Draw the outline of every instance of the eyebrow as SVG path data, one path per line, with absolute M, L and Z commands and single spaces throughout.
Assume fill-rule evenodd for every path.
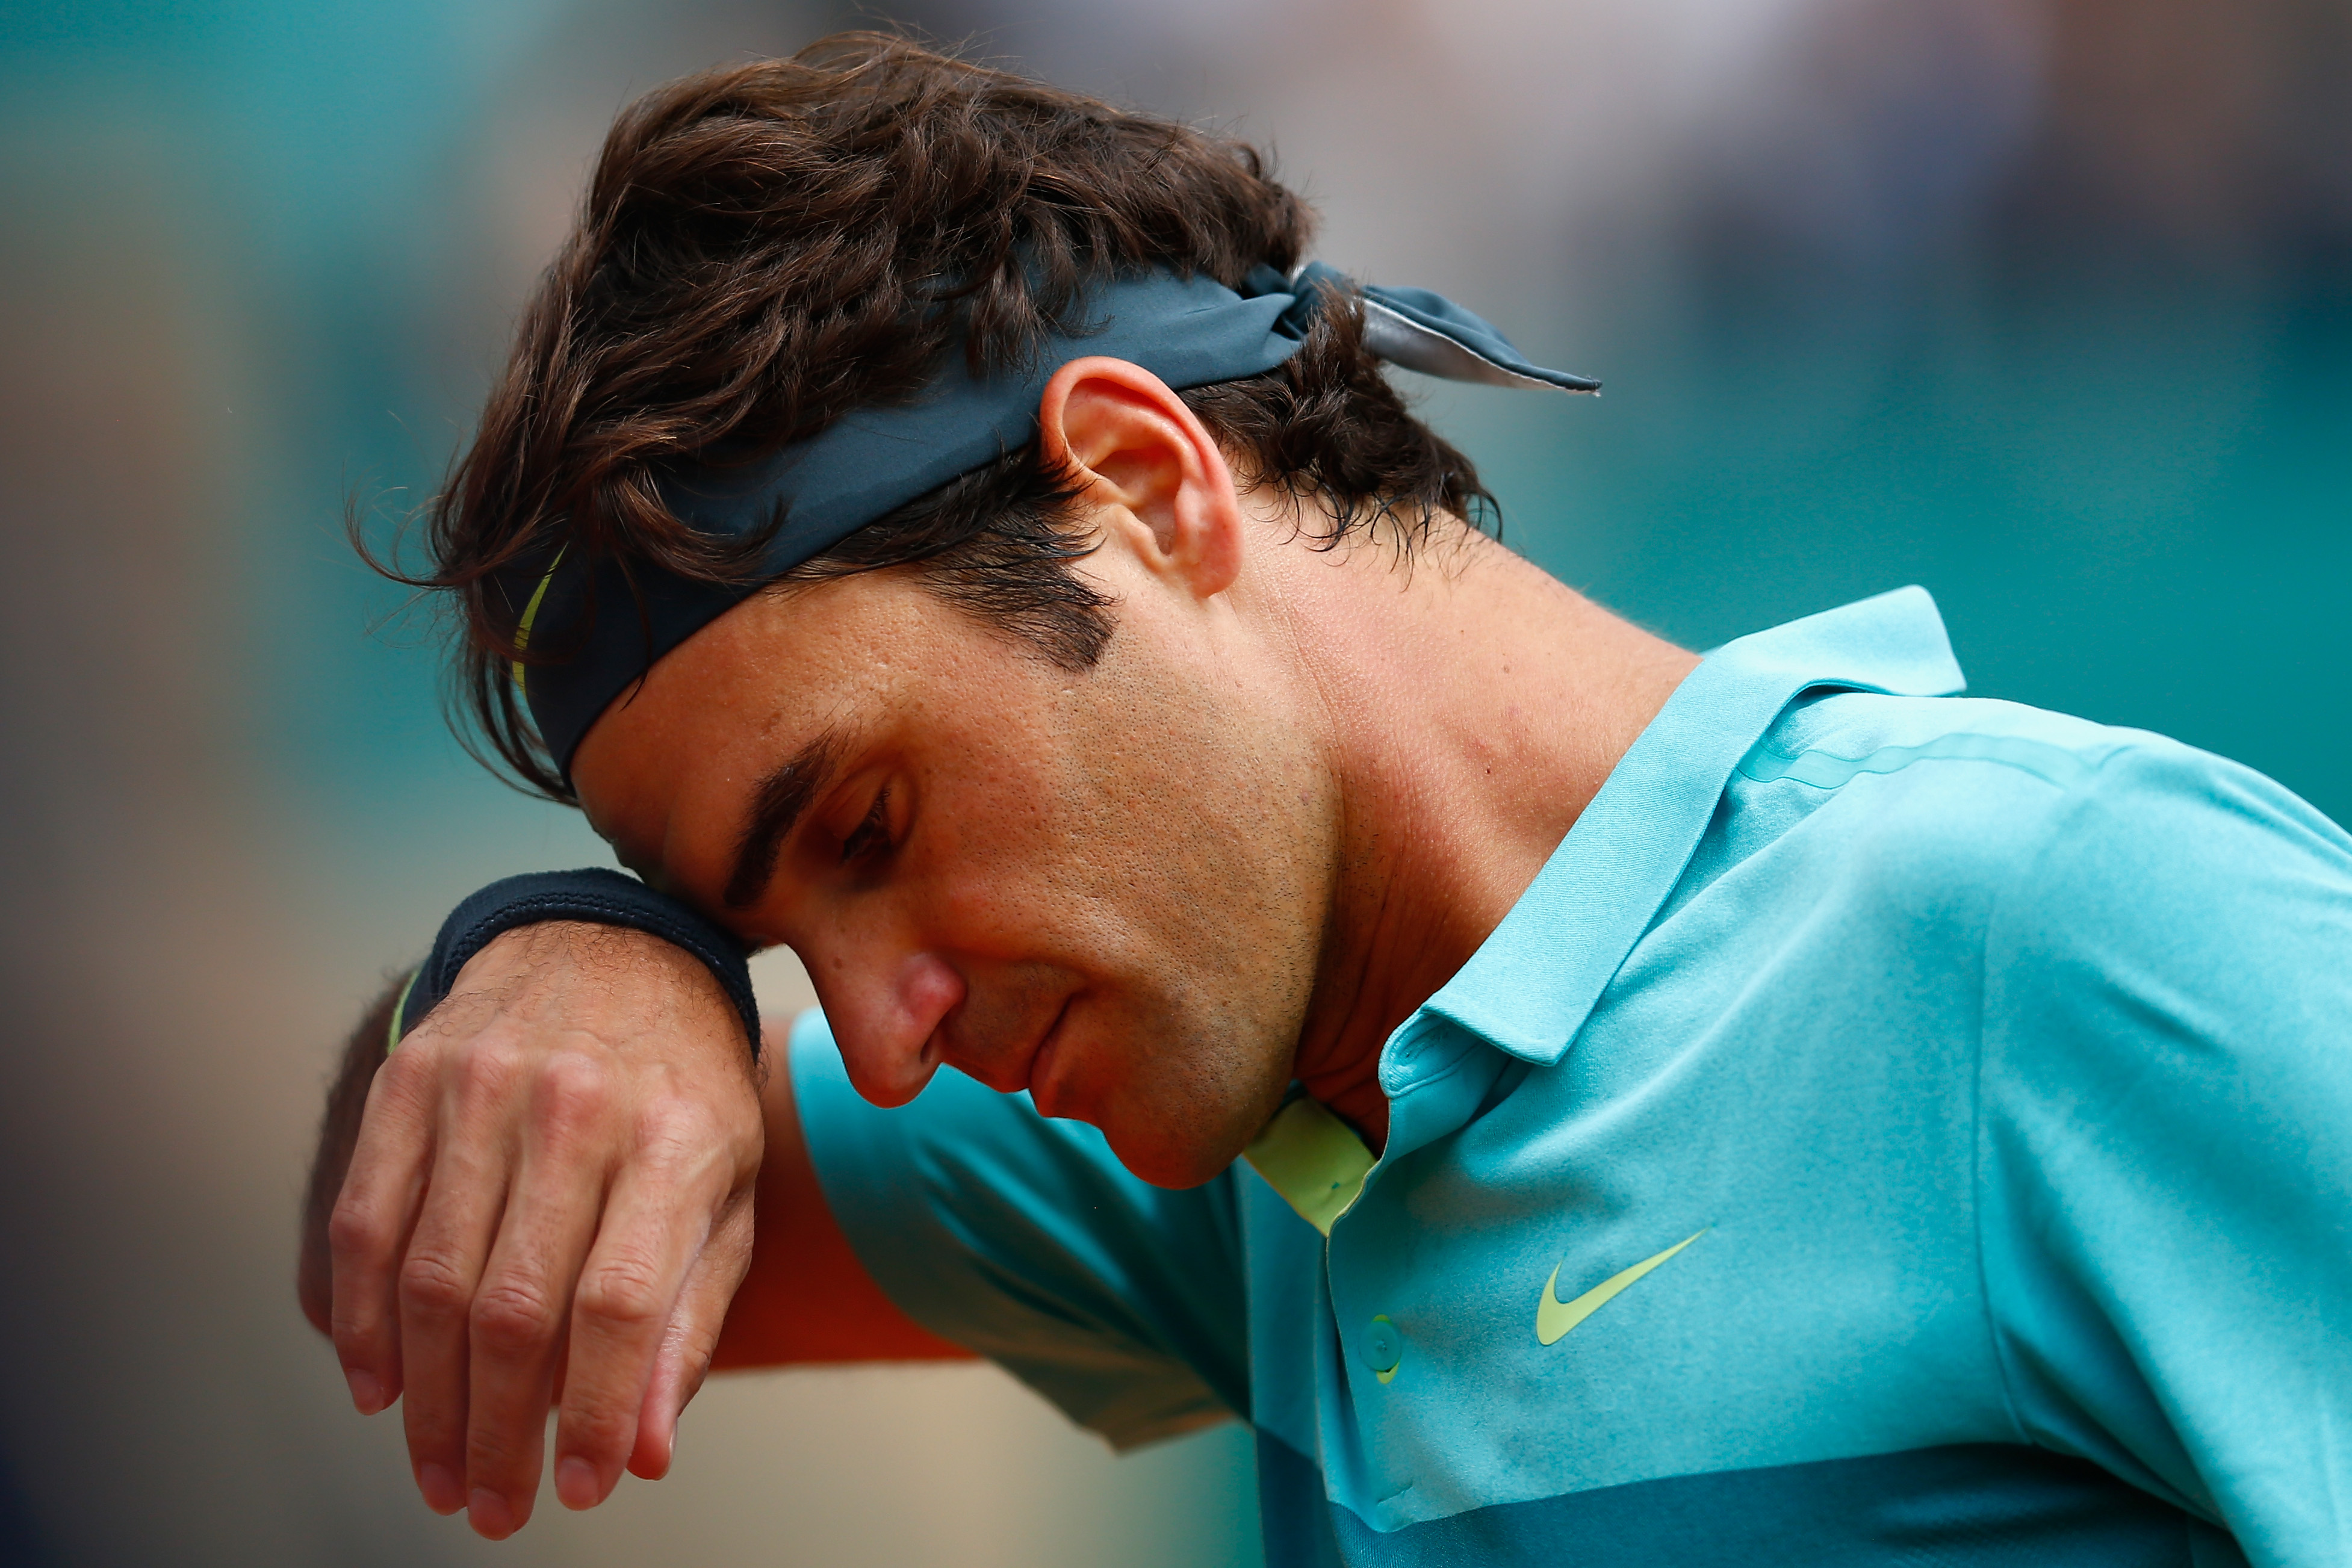
M 827 730 L 808 742 L 761 782 L 751 815 L 738 843 L 733 865 L 721 899 L 729 909 L 744 909 L 758 901 L 771 882 L 783 841 L 837 768 L 842 743 L 838 731 Z

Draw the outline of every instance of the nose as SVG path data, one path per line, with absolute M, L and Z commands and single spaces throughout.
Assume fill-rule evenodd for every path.
M 954 967 L 933 953 L 919 951 L 877 962 L 847 963 L 828 974 L 811 965 L 821 1001 L 854 1087 L 868 1101 L 887 1108 L 915 1099 L 940 1064 L 940 1026 L 966 998 L 966 982 Z

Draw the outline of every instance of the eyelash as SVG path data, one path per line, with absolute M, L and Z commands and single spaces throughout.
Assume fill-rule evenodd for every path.
M 887 841 L 887 810 L 889 800 L 889 791 L 887 787 L 878 792 L 869 810 L 858 825 L 843 841 L 840 861 L 845 864 L 871 854 L 879 847 L 887 847 L 877 841 Z

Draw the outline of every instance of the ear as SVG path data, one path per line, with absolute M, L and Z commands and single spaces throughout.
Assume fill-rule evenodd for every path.
M 1072 361 L 1055 373 L 1042 392 L 1039 417 L 1044 456 L 1069 475 L 1108 535 L 1126 544 L 1150 570 L 1180 580 L 1199 598 L 1228 589 L 1241 571 L 1246 519 L 1229 468 L 1214 439 L 1181 400 L 1152 373 L 1129 361 L 1097 356 Z

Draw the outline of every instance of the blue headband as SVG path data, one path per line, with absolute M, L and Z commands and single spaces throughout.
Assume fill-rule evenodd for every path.
M 721 584 L 603 560 L 586 568 L 561 549 L 502 580 L 523 606 L 515 642 L 562 648 L 562 662 L 514 670 L 548 754 L 567 779 L 578 743 L 604 708 L 671 650 L 733 605 L 897 508 L 1031 442 L 1044 386 L 1065 362 L 1101 354 L 1138 363 L 1176 391 L 1255 376 L 1280 365 L 1301 346 L 1325 288 L 1352 287 L 1337 270 L 1312 262 L 1289 279 L 1267 266 L 1255 268 L 1237 293 L 1202 275 L 1183 279 L 1161 269 L 1115 278 L 1093 293 L 1085 330 L 1050 337 L 1028 363 L 973 377 L 962 354 L 951 355 L 935 384 L 913 402 L 853 411 L 813 436 L 751 464 L 680 471 L 657 482 L 662 502 L 690 529 L 717 538 L 741 538 L 775 524 L 752 573 Z M 1428 290 L 1362 287 L 1366 346 L 1384 361 L 1438 377 L 1497 385 L 1593 392 L 1600 382 L 1530 364 L 1486 322 Z M 593 594 L 596 622 L 581 625 Z

